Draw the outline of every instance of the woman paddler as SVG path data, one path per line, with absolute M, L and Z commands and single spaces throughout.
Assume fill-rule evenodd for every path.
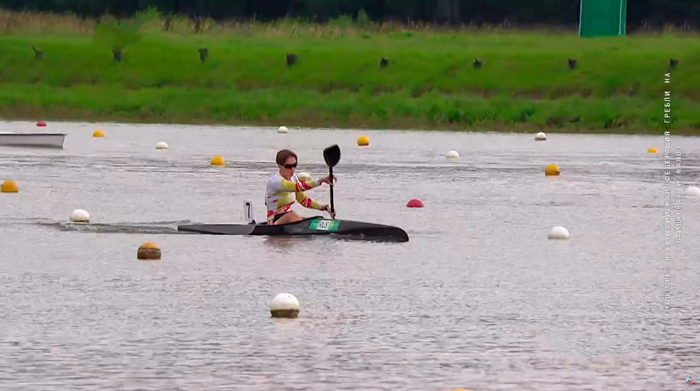
M 329 205 L 323 204 L 313 200 L 306 196 L 304 191 L 317 187 L 324 183 L 332 185 L 330 176 L 325 177 L 314 180 L 300 180 L 298 176 L 295 172 L 298 161 L 297 155 L 292 151 L 287 149 L 283 149 L 278 152 L 276 156 L 276 162 L 279 168 L 278 172 L 270 178 L 267 185 L 265 201 L 267 212 L 267 222 L 271 225 L 277 225 L 296 222 L 304 219 L 291 209 L 295 199 L 303 206 L 309 208 L 328 212 L 333 219 L 336 216 L 331 211 Z M 337 181 L 337 177 L 333 176 L 333 180 Z

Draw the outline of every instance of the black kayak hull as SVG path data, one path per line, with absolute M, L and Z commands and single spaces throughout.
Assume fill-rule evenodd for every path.
M 178 231 L 217 235 L 289 236 L 330 235 L 348 239 L 363 240 L 401 242 L 408 242 L 409 238 L 405 231 L 397 227 L 387 225 L 346 220 L 325 219 L 321 217 L 311 217 L 295 223 L 279 225 L 255 224 L 202 224 L 182 225 L 178 226 Z

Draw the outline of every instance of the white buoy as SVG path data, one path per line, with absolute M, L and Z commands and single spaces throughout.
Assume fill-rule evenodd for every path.
M 685 195 L 691 197 L 700 197 L 700 188 L 692 186 L 690 187 L 688 187 L 685 192 Z
M 568 230 L 564 227 L 560 226 L 556 226 L 551 229 L 551 230 L 548 236 L 548 239 L 567 239 L 569 238 L 569 234 Z
M 74 223 L 89 223 L 90 217 L 88 212 L 84 210 L 80 209 L 75 209 L 70 215 L 70 221 Z
M 535 139 L 537 141 L 542 141 L 546 140 L 546 134 L 544 132 L 540 132 L 536 134 Z
M 270 310 L 272 318 L 297 318 L 299 311 L 299 303 L 297 299 L 294 295 L 287 293 L 281 293 L 274 297 L 270 304 Z
M 298 173 L 297 176 L 300 181 L 310 181 L 312 178 L 310 174 L 305 172 L 300 172 L 302 173 Z
M 279 133 L 289 133 L 289 129 L 285 126 L 280 126 L 277 131 Z
M 158 142 L 156 146 L 156 149 L 168 149 L 169 147 L 167 143 L 165 142 Z
M 450 151 L 444 156 L 448 159 L 456 159 L 460 157 L 460 156 L 457 151 L 452 150 L 454 151 Z

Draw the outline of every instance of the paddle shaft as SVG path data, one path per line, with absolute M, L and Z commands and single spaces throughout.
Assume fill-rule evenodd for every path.
M 335 214 L 334 204 L 333 185 L 333 167 L 329 167 L 330 181 L 330 199 L 331 213 Z

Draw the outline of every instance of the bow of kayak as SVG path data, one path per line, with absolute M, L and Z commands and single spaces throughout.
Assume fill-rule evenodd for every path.
M 332 235 L 347 239 L 380 241 L 401 242 L 409 241 L 408 234 L 402 229 L 394 226 L 372 223 L 347 220 L 327 219 L 317 216 L 293 223 L 280 225 L 269 225 L 265 223 L 257 224 L 202 224 L 182 225 L 178 226 L 178 231 L 218 235 L 250 235 L 283 236 Z

